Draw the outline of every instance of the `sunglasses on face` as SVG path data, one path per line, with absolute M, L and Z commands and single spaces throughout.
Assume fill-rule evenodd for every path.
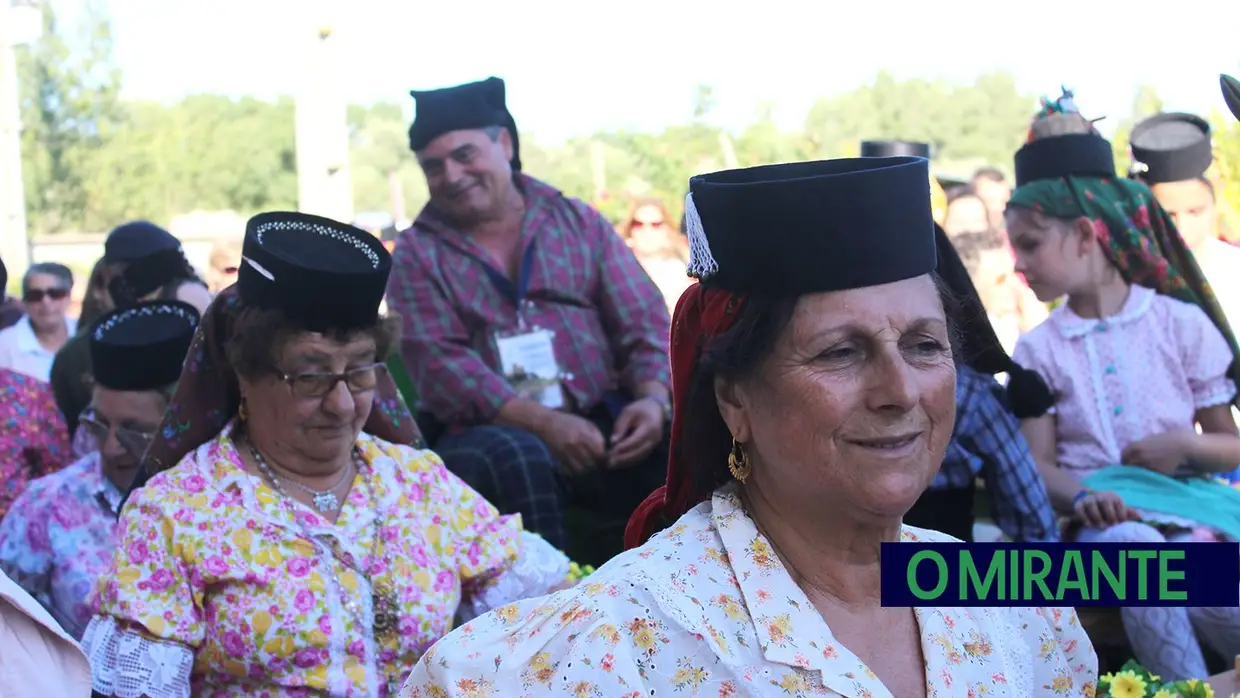
M 54 301 L 64 300 L 69 294 L 69 290 L 62 288 L 49 288 L 47 289 L 27 289 L 23 295 L 23 301 L 30 303 L 37 303 L 47 298 Z

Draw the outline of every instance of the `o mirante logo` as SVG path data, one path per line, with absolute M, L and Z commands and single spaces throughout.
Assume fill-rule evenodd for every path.
M 1240 546 L 1228 543 L 1139 544 L 988 544 L 903 542 L 882 544 L 882 604 L 889 606 L 1233 606 L 1240 604 Z

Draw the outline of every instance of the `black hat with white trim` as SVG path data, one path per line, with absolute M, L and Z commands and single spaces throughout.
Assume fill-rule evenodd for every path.
M 242 302 L 249 307 L 278 309 L 305 330 L 314 332 L 345 331 L 370 327 L 376 322 L 392 264 L 391 256 L 377 237 L 355 227 L 322 217 L 296 212 L 274 212 L 255 215 L 248 223 L 242 250 L 242 263 L 238 272 L 238 291 Z

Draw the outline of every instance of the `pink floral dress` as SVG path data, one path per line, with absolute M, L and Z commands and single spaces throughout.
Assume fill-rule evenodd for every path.
M 21 494 L 29 481 L 60 469 L 72 460 L 68 432 L 48 384 L 31 377 L 6 369 L 0 369 L 0 517 L 4 516 L 12 502 Z
M 730 484 L 643 546 L 619 555 L 575 588 L 503 607 L 462 626 L 427 652 L 404 685 L 403 698 L 578 697 L 601 698 L 787 696 L 846 696 L 852 698 L 893 698 L 889 690 L 863 661 L 833 636 L 832 631 L 749 518 Z M 917 613 L 929 698 L 1060 696 L 1093 697 L 1097 674 L 1097 657 L 1072 608 L 917 608 Z M 940 533 L 905 526 L 901 540 L 943 542 L 956 540 Z
M 367 468 L 358 474 L 335 525 L 299 504 L 294 510 L 266 482 L 243 469 L 228 426 L 216 439 L 198 448 L 174 468 L 152 478 L 126 505 L 112 574 L 100 582 L 100 607 L 82 642 L 93 664 L 95 690 L 107 695 L 155 698 L 249 696 L 385 696 L 394 690 L 420 656 L 449 629 L 464 597 L 466 616 L 515 600 L 544 593 L 567 578 L 569 560 L 534 535 L 522 532 L 519 517 L 500 516 L 492 506 L 446 470 L 436 455 L 361 435 L 358 446 Z M 371 570 L 374 582 L 391 585 L 398 601 L 396 633 L 377 633 L 370 610 L 371 583 L 357 568 Z M 363 613 L 349 611 L 360 598 Z

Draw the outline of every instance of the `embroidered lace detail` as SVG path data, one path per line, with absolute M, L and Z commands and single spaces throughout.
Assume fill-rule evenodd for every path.
M 719 268 L 711 250 L 703 226 L 692 197 L 691 193 L 686 196 L 685 207 L 686 234 L 690 245 L 690 257 L 687 269 L 690 276 L 703 281 L 718 272 Z
M 520 535 L 520 551 L 517 558 L 510 567 L 473 592 L 458 611 L 462 622 L 467 622 L 491 610 L 519 600 L 545 595 L 552 589 L 566 580 L 570 569 L 570 562 L 567 556 L 539 536 L 524 530 Z
M 1035 685 L 1032 648 L 1045 645 L 1035 645 L 1030 638 L 1025 637 L 1023 627 L 1033 614 L 1043 615 L 1042 609 L 1000 609 L 981 609 L 983 616 L 994 627 L 993 643 L 1000 648 L 1001 659 L 1011 695 L 1035 695 L 1044 688 Z M 1050 628 L 1055 628 L 1050 618 L 1046 618 Z M 1040 642 L 1045 638 L 1037 638 Z
M 189 648 L 170 642 L 153 639 L 119 627 L 113 618 L 105 616 L 95 616 L 85 632 L 81 644 L 91 664 L 93 677 L 92 690 L 103 695 L 118 698 L 190 698 L 190 678 L 195 657 Z

